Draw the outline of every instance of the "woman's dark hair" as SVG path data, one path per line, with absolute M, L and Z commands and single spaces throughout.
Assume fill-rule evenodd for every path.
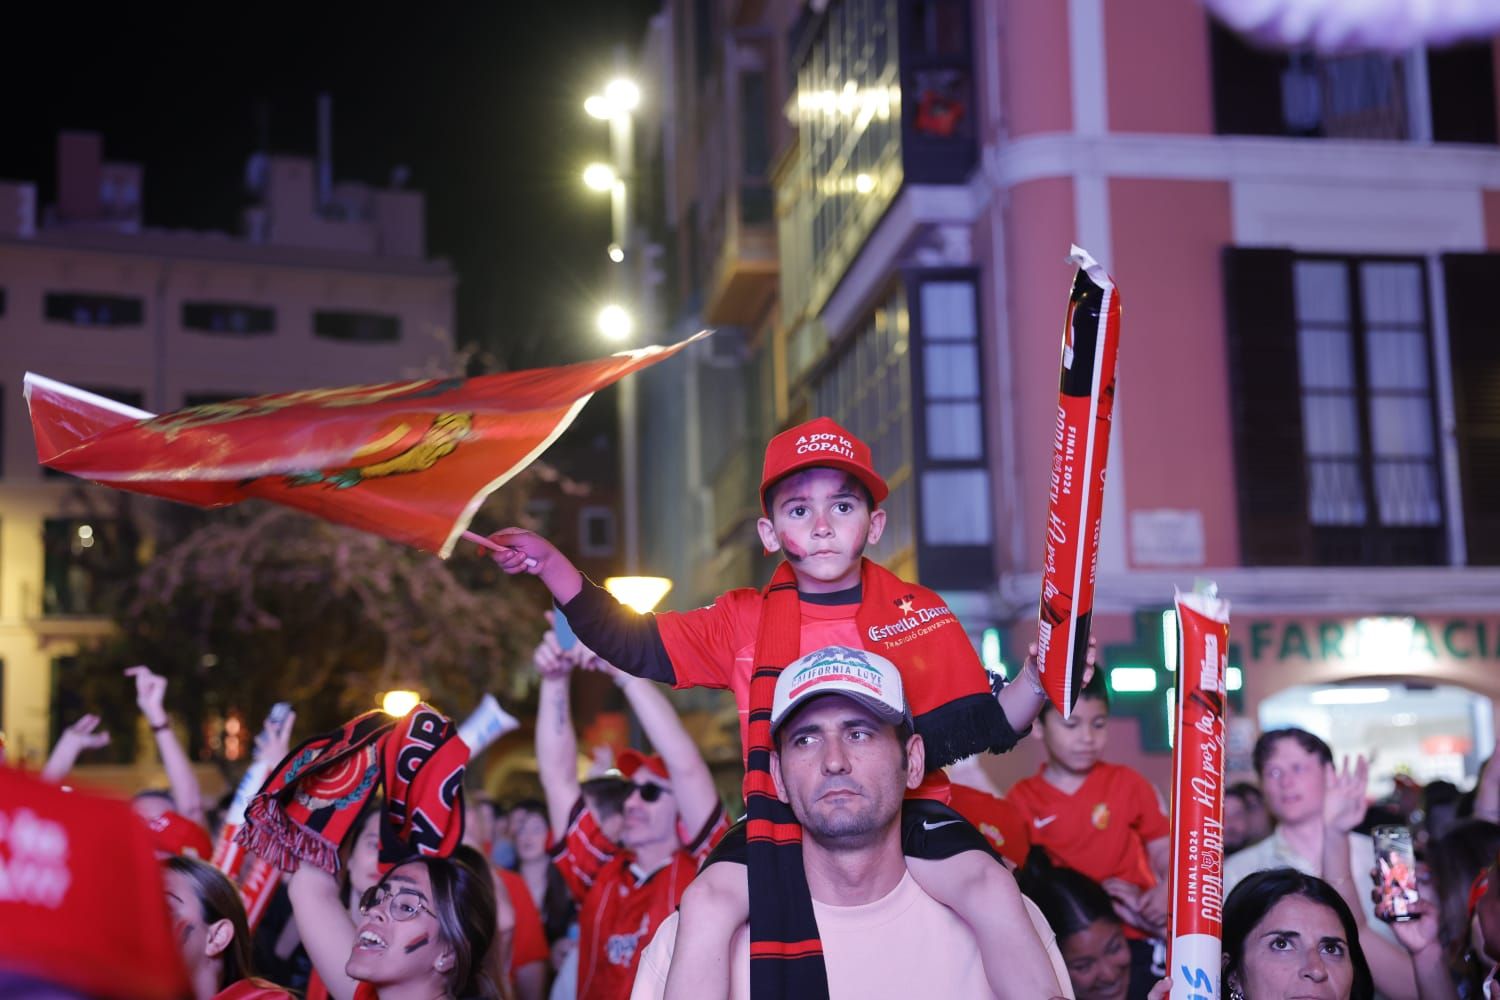
M 1053 866 L 1043 848 L 1034 846 L 1030 849 L 1025 863 L 1017 873 L 1017 881 L 1022 891 L 1042 912 L 1059 943 L 1102 919 L 1118 925 L 1120 921 L 1109 896 L 1099 884 L 1074 869 Z
M 1330 885 L 1322 879 L 1286 867 L 1255 872 L 1240 882 L 1225 901 L 1222 926 L 1225 963 L 1222 979 L 1227 996 L 1230 977 L 1244 981 L 1243 968 L 1246 942 L 1251 932 L 1280 900 L 1290 896 L 1300 896 L 1333 910 L 1342 927 L 1354 975 L 1349 1000 L 1372 1000 L 1374 993 L 1373 979 L 1359 940 L 1356 922 L 1346 903 Z
M 230 920 L 234 935 L 229 945 L 221 954 L 223 970 L 220 988 L 253 976 L 251 957 L 252 946 L 246 913 L 239 892 L 223 873 L 209 863 L 187 856 L 174 856 L 163 861 L 165 869 L 185 876 L 192 882 L 197 900 L 203 912 L 205 925 L 210 925 L 224 919 Z
M 404 863 L 419 863 L 426 866 L 433 890 L 433 907 L 443 942 L 454 950 L 454 966 L 447 974 L 447 985 L 452 996 L 492 998 L 500 994 L 485 972 L 485 959 L 496 937 L 497 905 L 492 875 L 487 864 L 478 851 L 467 845 L 460 845 L 449 858 L 418 857 Z
M 1500 851 L 1500 825 L 1482 819 L 1467 819 L 1459 822 L 1429 846 L 1427 854 L 1439 903 L 1440 936 L 1444 944 L 1461 952 L 1468 939 L 1469 916 L 1467 906 L 1469 889 L 1479 872 L 1489 866 Z
M 1327 743 L 1317 736 L 1301 728 L 1281 728 L 1264 732 L 1258 738 L 1253 751 L 1253 765 L 1257 775 L 1263 776 L 1265 764 L 1276 744 L 1285 739 L 1292 740 L 1307 753 L 1317 756 L 1322 763 L 1331 765 L 1333 761 L 1333 754 Z

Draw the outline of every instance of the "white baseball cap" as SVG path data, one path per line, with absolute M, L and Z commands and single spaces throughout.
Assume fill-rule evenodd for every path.
M 772 734 L 801 705 L 812 698 L 828 694 L 839 694 L 857 701 L 882 720 L 893 724 L 912 723 L 899 671 L 895 664 L 877 653 L 841 646 L 827 646 L 805 655 L 790 664 L 779 674 L 774 691 L 771 715 Z

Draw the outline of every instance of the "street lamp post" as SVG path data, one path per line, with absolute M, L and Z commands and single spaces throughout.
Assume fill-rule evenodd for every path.
M 609 81 L 602 94 L 592 95 L 584 103 L 585 112 L 609 123 L 612 168 L 601 164 L 590 165 L 585 172 L 585 183 L 597 190 L 608 190 L 611 197 L 611 242 L 608 253 L 612 262 L 634 267 L 628 203 L 633 161 L 633 113 L 641 101 L 638 86 L 626 78 Z M 618 415 L 621 439 L 620 456 L 625 573 L 636 574 L 639 569 L 639 530 L 637 396 L 634 378 L 626 378 L 617 383 Z M 613 269 L 610 284 L 616 300 L 600 312 L 598 319 L 600 333 L 610 340 L 627 341 L 634 330 L 634 321 L 622 302 L 629 301 L 625 269 Z

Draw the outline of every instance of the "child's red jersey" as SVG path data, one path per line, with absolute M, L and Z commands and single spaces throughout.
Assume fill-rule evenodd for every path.
M 1169 835 L 1169 823 L 1155 790 L 1139 773 L 1128 767 L 1102 762 L 1095 764 L 1078 790 L 1069 795 L 1045 780 L 1041 773 L 1016 783 L 1005 796 L 1027 819 L 1031 843 L 1044 847 L 1055 864 L 1071 868 L 1098 882 L 1118 877 L 1147 890 L 1156 884 L 1144 845 Z
M 667 612 L 656 615 L 663 642 L 676 672 L 676 688 L 706 687 L 732 690 L 739 714 L 741 746 L 748 746 L 749 689 L 762 604 L 761 594 L 755 589 L 738 589 L 723 594 L 712 605 L 684 613 Z M 818 604 L 805 599 L 800 601 L 800 656 L 831 645 L 864 649 L 856 619 L 860 603 Z

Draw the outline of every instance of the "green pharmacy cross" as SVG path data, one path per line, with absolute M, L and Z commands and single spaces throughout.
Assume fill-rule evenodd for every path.
M 1104 645 L 1102 650 L 1113 715 L 1139 718 L 1142 749 L 1148 752 L 1169 752 L 1172 747 L 1179 646 L 1175 609 L 1138 611 L 1135 616 L 1135 640 L 1130 643 Z M 1231 714 L 1243 712 L 1243 679 L 1241 651 L 1237 642 L 1229 646 L 1229 663 L 1226 680 Z

